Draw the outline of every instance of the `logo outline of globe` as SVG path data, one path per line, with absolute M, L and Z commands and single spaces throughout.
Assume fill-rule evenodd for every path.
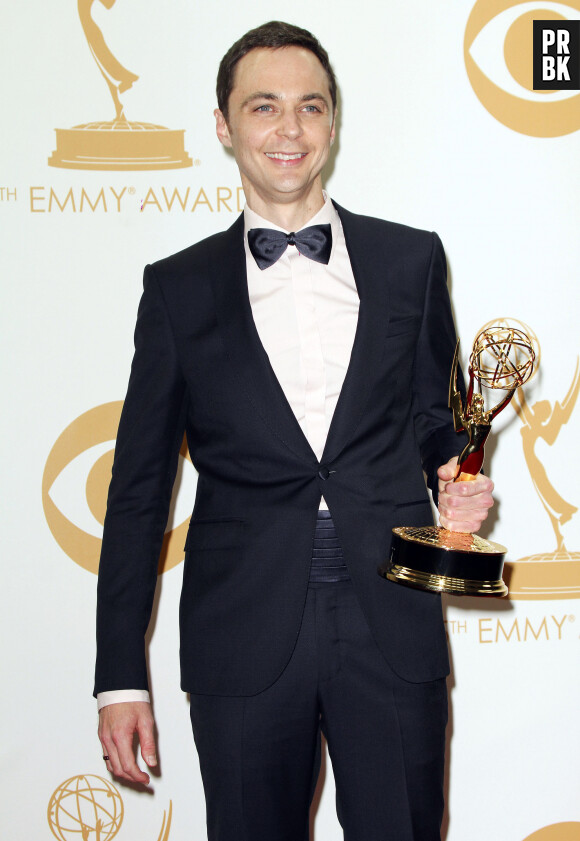
M 79 841 L 111 841 L 120 829 L 124 815 L 124 805 L 119 791 L 109 780 L 93 774 L 85 774 L 71 777 L 58 786 L 52 795 L 48 805 L 47 814 L 48 823 L 53 834 L 60 841 Z

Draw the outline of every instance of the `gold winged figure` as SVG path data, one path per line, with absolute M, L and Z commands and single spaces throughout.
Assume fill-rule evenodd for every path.
M 466 398 L 466 404 L 464 408 L 461 393 L 457 386 L 457 376 L 459 352 L 459 339 L 456 346 L 452 367 L 449 390 L 449 406 L 453 413 L 455 432 L 467 431 L 468 442 L 459 456 L 456 474 L 453 481 L 469 481 L 474 479 L 480 471 L 484 460 L 484 446 L 490 432 L 492 420 L 508 405 L 515 393 L 517 385 L 513 386 L 499 403 L 489 410 L 485 411 L 484 406 L 484 398 L 480 391 L 475 391 L 476 382 L 481 386 L 470 362 L 469 369 L 469 385 Z

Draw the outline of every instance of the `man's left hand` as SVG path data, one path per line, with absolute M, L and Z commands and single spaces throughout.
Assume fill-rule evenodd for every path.
M 472 481 L 453 482 L 457 464 L 457 457 L 454 457 L 437 470 L 439 494 L 438 507 L 440 523 L 443 527 L 452 531 L 465 532 L 477 532 L 483 522 L 487 518 L 489 509 L 495 504 L 492 495 L 494 486 L 492 480 L 482 474 L 478 474 Z

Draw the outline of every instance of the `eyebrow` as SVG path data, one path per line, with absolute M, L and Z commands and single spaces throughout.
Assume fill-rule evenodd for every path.
M 281 101 L 282 97 L 278 94 L 267 91 L 258 91 L 249 95 L 242 103 L 241 107 L 243 108 L 248 105 L 257 100 L 277 101 Z M 316 92 L 302 95 L 299 100 L 301 102 L 308 102 L 317 100 L 322 101 L 327 108 L 329 108 L 329 103 L 327 98 L 322 93 Z

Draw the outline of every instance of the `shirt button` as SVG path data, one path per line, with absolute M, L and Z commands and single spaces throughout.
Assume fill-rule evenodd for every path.
M 318 472 L 319 477 L 323 480 L 327 480 L 329 478 L 330 472 L 328 468 L 324 466 L 323 465 Z

